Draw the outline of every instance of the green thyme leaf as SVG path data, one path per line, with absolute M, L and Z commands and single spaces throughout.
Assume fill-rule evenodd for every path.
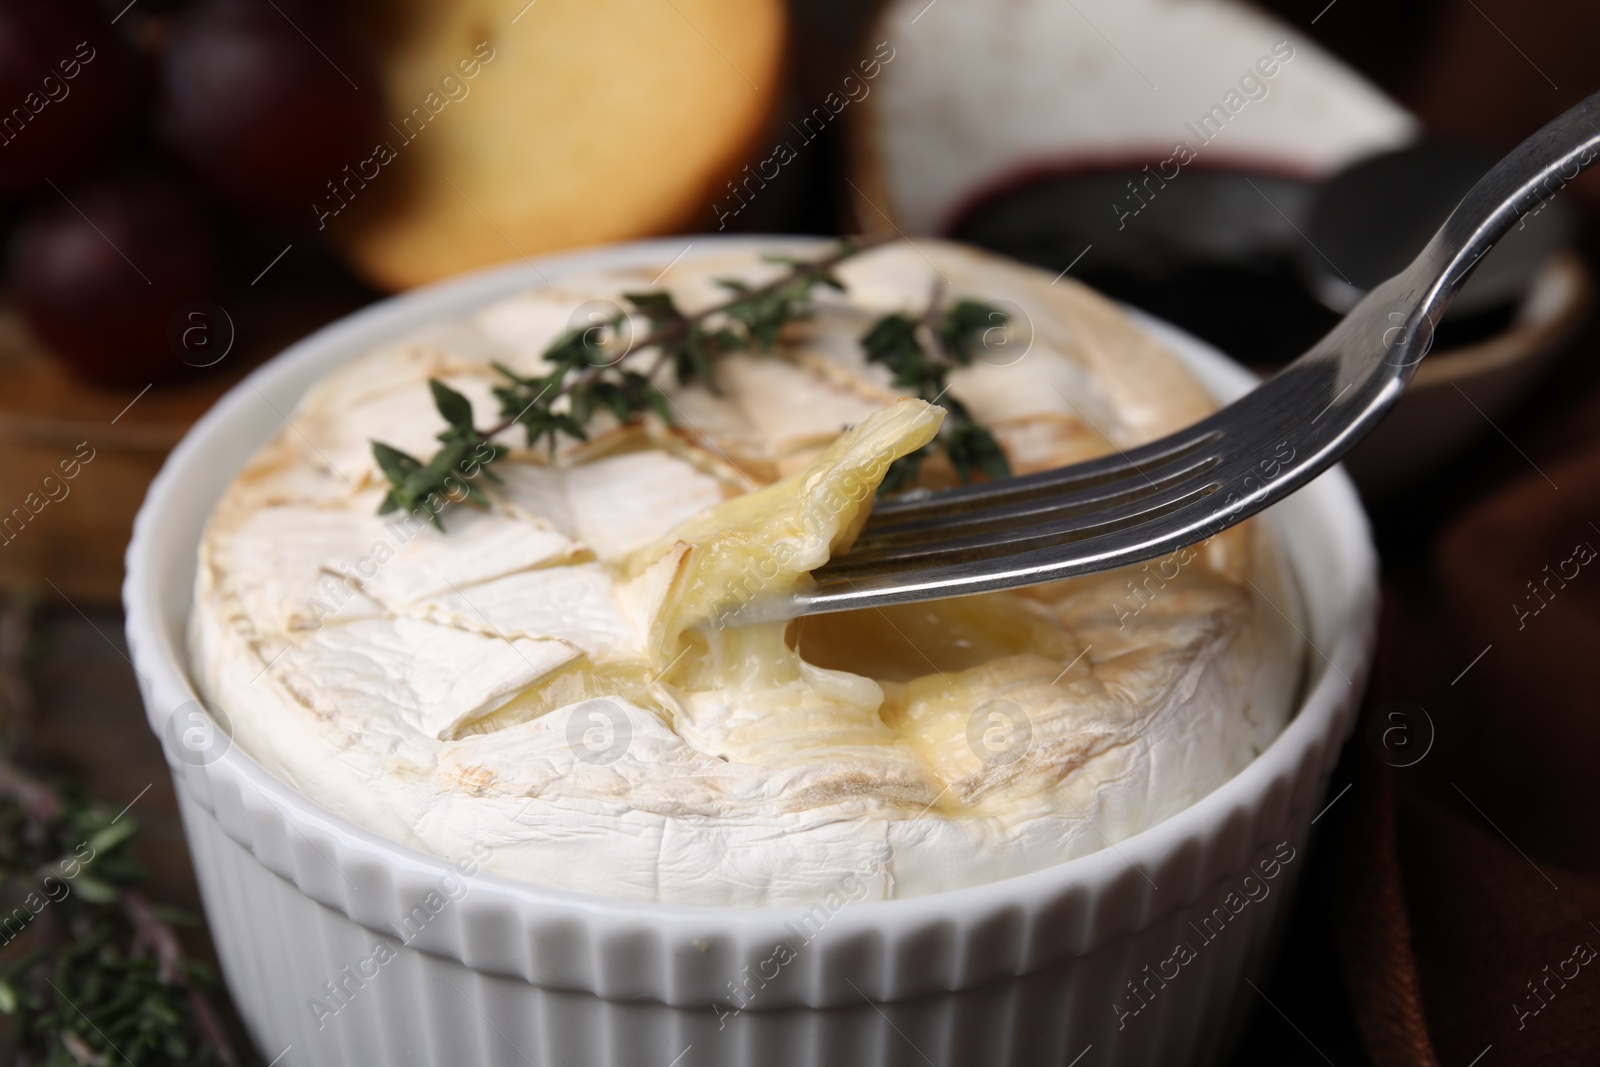
M 903 315 L 891 314 L 880 318 L 860 340 L 868 360 L 884 364 L 891 371 L 895 385 L 903 388 L 921 390 L 926 382 L 936 371 L 916 335 L 918 321 Z
M 965 420 L 959 421 L 942 436 L 943 445 L 962 482 L 969 482 L 975 472 L 980 472 L 989 478 L 1002 478 L 1010 476 L 1011 471 L 1003 450 L 988 429 L 975 422 Z
M 662 291 L 623 293 L 625 299 L 639 312 L 644 315 L 656 326 L 681 320 L 686 318 L 677 307 L 670 293 Z
M 447 434 L 473 433 L 473 411 L 470 401 L 462 394 L 454 390 L 437 379 L 429 379 L 429 384 L 437 410 L 451 428 Z M 446 439 L 446 434 L 441 434 L 441 439 Z
M 948 393 L 947 375 L 953 366 L 969 366 L 985 331 L 1006 325 L 1006 316 L 998 307 L 965 299 L 941 310 L 937 292 L 932 306 L 919 319 L 893 312 L 878 319 L 860 339 L 868 360 L 888 367 L 896 386 L 916 392 L 923 400 L 946 407 L 947 416 L 934 442 L 892 463 L 878 490 L 883 495 L 914 487 L 924 461 L 942 448 L 963 484 L 978 474 L 991 478 L 1008 477 L 1011 472 L 1005 454 L 992 434 L 970 417 L 970 413 Z M 931 323 L 938 323 L 937 336 L 926 335 Z
M 421 468 L 421 462 L 408 454 L 380 442 L 373 442 L 373 450 L 375 458 L 381 469 L 388 479 L 397 486 L 402 484 L 409 472 Z
M 138 823 L 131 819 L 110 824 L 89 836 L 88 845 L 95 854 L 109 852 L 138 833 Z
M 981 348 L 984 337 L 991 330 L 1004 328 L 1009 321 L 1006 313 L 993 305 L 963 298 L 946 311 L 941 327 L 941 341 L 945 351 L 952 360 L 963 366 L 971 364 L 975 346 Z

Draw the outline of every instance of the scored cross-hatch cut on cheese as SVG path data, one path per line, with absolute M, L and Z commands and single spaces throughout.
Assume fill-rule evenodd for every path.
M 676 419 L 623 426 L 597 415 L 587 443 L 563 438 L 554 454 L 512 447 L 486 509 L 447 507 L 444 533 L 409 518 L 375 515 L 385 489 L 367 443 L 374 438 L 420 454 L 443 423 L 428 407 L 426 379 L 437 376 L 491 414 L 492 359 L 527 375 L 579 305 L 647 287 L 662 265 L 570 276 L 355 359 L 315 387 L 222 496 L 205 533 L 190 629 L 191 668 L 205 700 L 224 711 L 242 750 L 321 806 L 389 838 L 450 859 L 489 849 L 486 869 L 542 885 L 632 899 L 708 905 L 811 905 L 851 885 L 850 899 L 913 896 L 1023 873 L 1107 847 L 1182 809 L 1236 773 L 1283 728 L 1304 666 L 1296 597 L 1269 524 L 1254 519 L 1163 562 L 1034 588 L 882 609 L 733 626 L 748 605 L 785 598 L 859 533 L 889 463 L 932 439 L 944 412 L 898 393 L 883 367 L 865 361 L 858 339 L 879 315 L 922 306 L 935 276 L 960 296 L 1005 302 L 1027 350 L 952 373 L 950 390 L 1000 441 L 1018 471 L 1048 468 L 1147 440 L 1191 422 L 1215 405 L 1177 360 L 1112 304 L 1069 281 L 947 243 L 924 241 L 868 251 L 839 268 L 848 293 L 826 295 L 773 353 L 727 355 L 718 362 L 719 392 L 662 381 Z M 718 277 L 763 281 L 778 270 L 753 251 L 686 256 L 659 280 L 687 310 L 716 302 Z

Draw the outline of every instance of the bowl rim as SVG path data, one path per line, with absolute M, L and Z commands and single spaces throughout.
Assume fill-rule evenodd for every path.
M 176 647 L 161 606 L 181 594 L 180 614 L 186 617 L 191 590 L 164 590 L 162 552 L 171 550 L 167 513 L 189 488 L 189 474 L 212 461 L 211 441 L 256 392 L 300 395 L 335 366 L 389 337 L 400 337 L 419 326 L 583 270 L 664 262 L 694 246 L 715 251 L 788 245 L 813 250 L 829 239 L 788 235 L 693 235 L 604 246 L 493 267 L 387 298 L 318 330 L 263 363 L 228 391 L 187 433 L 163 464 L 138 512 L 127 554 L 123 595 L 130 655 L 143 692 L 149 724 L 166 749 L 165 726 L 174 710 L 201 699 L 188 677 L 185 648 Z M 904 898 L 856 902 L 837 911 L 816 938 L 841 939 L 1008 909 L 1077 887 L 1096 895 L 1112 888 L 1132 867 L 1141 873 L 1175 851 L 1205 838 L 1240 808 L 1254 808 L 1286 768 L 1300 767 L 1321 743 L 1324 773 L 1337 757 L 1357 682 L 1367 671 L 1376 604 L 1376 559 L 1365 515 L 1350 478 L 1336 466 L 1299 492 L 1324 497 L 1331 536 L 1356 587 L 1350 591 L 1350 609 L 1330 647 L 1319 652 L 1327 667 L 1304 685 L 1295 711 L 1279 735 L 1238 773 L 1188 807 L 1107 848 L 1031 872 L 967 887 Z M 813 912 L 815 908 L 668 904 L 555 889 L 484 871 L 472 876 L 474 897 L 480 892 L 516 906 L 638 927 L 640 922 L 686 935 L 708 931 L 764 937 Z M 235 745 L 201 770 L 209 783 L 254 786 L 285 822 L 318 829 L 352 856 L 376 859 L 390 869 L 436 879 L 460 873 L 451 861 L 383 837 L 317 805 L 266 770 Z M 1247 369 L 1177 328 L 1134 309 L 1126 309 L 1227 400 L 1259 383 Z M 265 439 L 229 463 L 228 480 Z M 194 773 L 165 752 L 174 775 Z M 192 561 L 201 533 L 197 529 L 186 550 Z M 1297 572 L 1292 544 L 1285 552 Z M 337 904 L 354 921 L 371 925 Z

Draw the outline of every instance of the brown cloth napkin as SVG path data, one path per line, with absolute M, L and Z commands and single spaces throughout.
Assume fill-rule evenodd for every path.
M 1588 446 L 1534 467 L 1460 513 L 1434 545 L 1431 579 L 1417 588 L 1388 588 L 1376 672 L 1355 754 L 1356 781 L 1336 849 L 1335 921 L 1341 963 L 1363 1041 L 1377 1067 L 1600 1065 L 1600 452 L 1589 420 Z
M 1600 330 L 1592 326 L 1556 378 L 1491 432 L 1469 466 L 1440 474 L 1461 484 L 1445 494 L 1468 500 L 1430 541 L 1425 566 L 1396 561 L 1385 545 L 1386 589 L 1376 668 L 1361 730 L 1343 766 L 1356 772 L 1333 847 L 1333 931 L 1349 997 L 1366 1050 L 1377 1067 L 1600 1066 L 1600 859 L 1600 557 L 1581 564 L 1600 544 Z M 1600 7 L 1591 0 L 1397 0 L 1397 4 L 1334 8 L 1314 28 L 1346 42 L 1343 50 L 1417 111 L 1429 130 L 1501 152 L 1600 85 L 1594 42 L 1600 30 Z M 1600 174 L 1589 173 L 1572 187 L 1572 205 L 1591 219 L 1590 263 L 1596 262 L 1592 231 Z M 1404 14 L 1421 31 L 1387 48 L 1370 44 L 1380 22 Z M 1418 499 L 1379 509 L 1380 525 L 1408 506 L 1424 513 L 1440 494 L 1419 486 Z M 1292 20 L 1299 6 L 1267 0 Z

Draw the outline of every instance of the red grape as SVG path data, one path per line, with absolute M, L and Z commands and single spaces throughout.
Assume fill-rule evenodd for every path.
M 10 260 L 12 284 L 29 325 L 51 350 L 86 377 L 103 383 L 140 384 L 179 370 L 183 353 L 169 342 L 169 322 L 180 307 L 210 294 L 213 287 L 214 254 L 207 222 L 195 206 L 196 197 L 160 175 L 138 171 L 51 193 L 23 220 L 13 238 Z
M 107 19 L 98 12 L 91 0 L 5 0 L 0 5 L 0 189 L 26 187 L 53 176 L 92 152 L 119 118 L 128 95 L 125 85 L 128 65 Z
M 184 17 L 164 60 L 165 130 L 188 160 L 222 195 L 246 211 L 273 218 L 314 217 L 312 204 L 345 166 L 370 154 L 371 137 L 380 113 L 381 91 L 377 78 L 338 24 L 309 5 L 261 0 L 209 0 Z

